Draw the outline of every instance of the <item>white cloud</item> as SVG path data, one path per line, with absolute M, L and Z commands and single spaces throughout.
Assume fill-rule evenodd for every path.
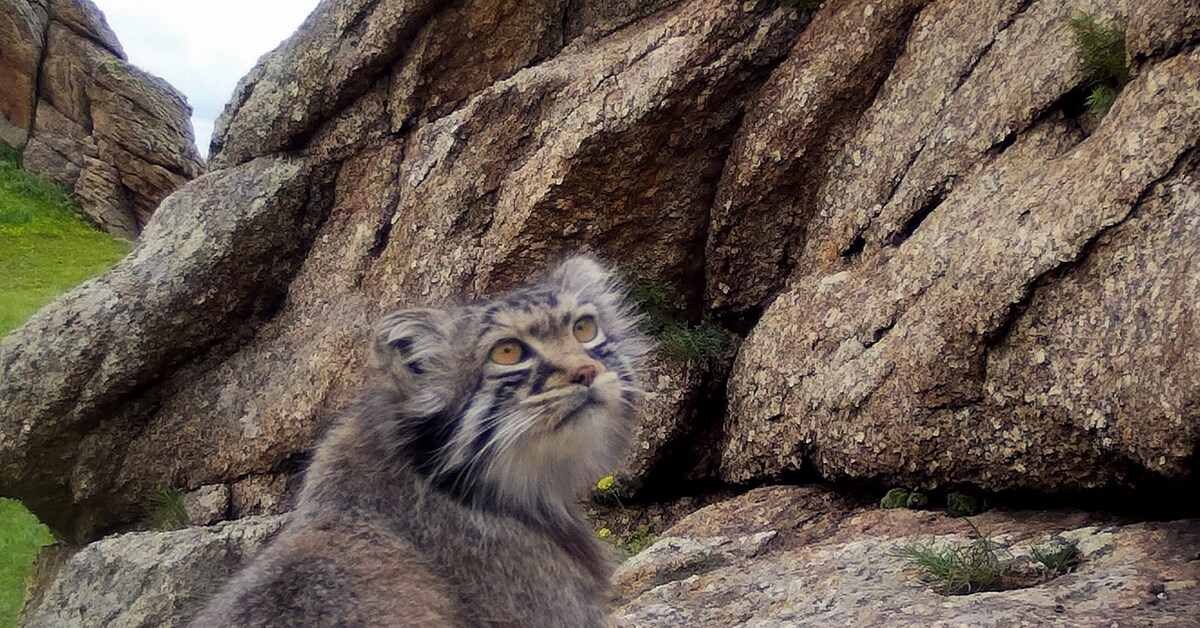
M 273 49 L 290 36 L 316 6 L 319 0 L 156 0 L 93 0 L 104 13 L 109 24 L 121 42 L 131 63 L 168 81 L 186 96 L 194 111 L 193 124 L 200 151 L 206 155 L 214 121 L 228 101 L 240 77 L 248 73 L 262 55 Z

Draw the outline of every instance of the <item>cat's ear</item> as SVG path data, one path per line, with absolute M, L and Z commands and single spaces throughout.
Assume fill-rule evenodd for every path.
M 613 273 L 605 267 L 594 257 L 587 255 L 577 255 L 562 262 L 550 274 L 549 281 L 570 292 L 593 298 L 602 293 L 615 291 L 616 283 Z
M 373 346 L 373 366 L 385 374 L 413 412 L 420 414 L 433 414 L 443 409 L 451 392 L 447 383 L 453 379 L 452 317 L 448 311 L 436 309 L 413 309 L 394 312 L 385 317 L 376 327 Z

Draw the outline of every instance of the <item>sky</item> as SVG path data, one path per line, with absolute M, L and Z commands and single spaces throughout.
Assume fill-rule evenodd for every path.
M 255 64 L 259 58 L 290 36 L 316 6 L 319 0 L 131 0 L 93 0 L 103 13 L 122 45 L 131 63 L 166 80 L 185 95 L 193 110 L 193 124 L 197 145 L 202 155 L 207 155 L 214 122 L 230 98 L 237 83 Z

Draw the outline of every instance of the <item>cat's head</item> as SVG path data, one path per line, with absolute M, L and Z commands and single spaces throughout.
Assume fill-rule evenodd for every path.
M 614 468 L 632 430 L 635 404 L 640 400 L 639 368 L 648 346 L 626 301 L 626 294 L 610 273 L 591 257 L 571 257 L 539 283 L 493 300 L 460 307 L 398 311 L 384 319 L 376 332 L 374 361 L 395 397 L 397 435 L 403 456 L 435 484 L 466 498 L 494 500 L 524 508 L 555 507 Z

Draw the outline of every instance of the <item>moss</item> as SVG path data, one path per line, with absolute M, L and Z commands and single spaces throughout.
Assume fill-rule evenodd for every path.
M 1058 543 L 1050 543 L 1035 547 L 1031 551 L 1031 557 L 1043 565 L 1046 569 L 1055 574 L 1063 574 L 1071 571 L 1081 563 L 1081 553 L 1077 544 L 1073 542 L 1062 542 Z
M 946 514 L 955 517 L 964 517 L 977 515 L 987 509 L 987 504 L 986 500 L 978 496 L 964 492 L 952 492 L 946 495 Z
M 1090 14 L 1076 13 L 1070 21 L 1074 36 L 1077 60 L 1084 75 L 1084 79 L 1089 92 L 1086 103 L 1090 111 L 1101 117 L 1107 114 L 1119 93 L 1131 78 L 1126 59 L 1125 32 L 1123 28 L 1115 22 L 1103 23 Z
M 928 504 L 928 499 L 926 495 L 917 491 L 904 488 L 894 488 L 889 490 L 881 500 L 879 505 L 884 509 L 895 509 L 899 508 L 914 509 L 920 509 Z

